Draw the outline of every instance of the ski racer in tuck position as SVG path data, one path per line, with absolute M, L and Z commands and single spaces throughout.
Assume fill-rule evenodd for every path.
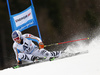
M 44 49 L 44 45 L 40 38 L 37 37 L 31 34 L 23 34 L 22 36 L 22 33 L 20 31 L 16 30 L 13 32 L 12 33 L 12 38 L 14 42 L 13 45 L 13 49 L 15 53 L 17 62 L 18 64 L 22 64 L 22 60 L 29 61 L 34 61 L 41 57 L 45 58 L 44 57 L 47 59 L 45 60 L 49 60 L 53 58 L 58 57 L 61 55 L 61 51 L 53 51 L 51 52 Z M 33 41 L 37 42 L 39 46 L 40 47 L 36 46 L 32 41 L 33 39 Z M 32 40 L 30 40 L 28 38 L 32 39 Z

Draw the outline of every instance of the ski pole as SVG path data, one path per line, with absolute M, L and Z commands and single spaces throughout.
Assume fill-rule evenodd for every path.
M 73 42 L 84 40 L 90 39 L 88 38 L 90 37 L 86 38 L 80 39 L 69 41 L 63 42 L 51 44 L 49 45 L 44 45 L 44 47 L 49 47 L 50 46 L 63 44 Z

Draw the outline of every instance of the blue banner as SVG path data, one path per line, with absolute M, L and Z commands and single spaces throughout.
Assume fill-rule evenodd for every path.
M 24 30 L 29 28 L 33 26 L 37 26 L 37 28 L 39 36 L 41 39 L 42 40 L 39 28 L 36 16 L 33 4 L 32 0 L 30 0 L 31 4 L 32 5 L 23 11 L 19 13 L 12 15 L 11 14 L 10 9 L 9 2 L 10 1 L 6 0 L 7 2 L 8 9 L 9 13 L 10 19 L 12 30 L 12 31 L 17 30 L 23 31 Z
M 12 30 L 15 31 L 13 30 L 18 30 L 22 31 L 32 26 L 38 25 L 35 13 L 34 8 L 31 6 L 29 7 L 23 11 L 21 12 L 10 16 L 11 26 L 12 24 Z

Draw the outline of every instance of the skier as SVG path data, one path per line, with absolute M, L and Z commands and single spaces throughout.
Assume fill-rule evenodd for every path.
M 13 45 L 13 49 L 15 53 L 16 57 L 16 58 L 18 65 L 21 64 L 22 64 L 22 60 L 29 61 L 34 61 L 42 57 L 44 58 L 44 56 L 47 60 L 51 60 L 52 58 L 59 57 L 61 55 L 61 51 L 54 51 L 50 52 L 44 49 L 44 45 L 40 38 L 37 37 L 31 34 L 23 34 L 22 36 L 22 33 L 20 31 L 16 30 L 13 32 L 12 33 L 12 38 L 14 42 Z M 32 41 L 32 40 L 38 43 L 39 47 L 38 49 L 38 46 L 35 45 Z

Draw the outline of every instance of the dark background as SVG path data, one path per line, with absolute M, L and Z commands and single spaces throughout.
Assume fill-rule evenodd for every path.
M 33 0 L 34 5 L 36 13 L 39 26 L 42 37 L 44 44 L 48 44 L 60 42 L 67 41 L 75 39 L 85 38 L 86 37 L 90 37 L 90 41 L 94 36 L 95 38 L 94 31 L 99 28 L 100 12 L 100 1 L 98 0 Z M 0 0 L 0 69 L 2 69 L 6 68 L 11 67 L 11 65 L 15 64 L 16 62 L 13 49 L 12 48 L 13 41 L 11 37 L 11 35 L 12 31 L 10 22 L 9 17 L 9 15 L 7 7 L 6 0 Z M 25 9 L 30 6 L 30 0 L 9 0 L 11 10 L 11 14 L 15 14 L 20 12 L 24 10 Z M 63 45 L 48 47 L 46 49 L 51 51 L 52 50 L 60 50 L 66 48 L 66 47 L 71 44 L 65 44 Z M 38 36 L 37 30 L 36 27 L 32 27 L 24 31 L 22 32 L 24 33 L 31 33 L 34 35 Z

